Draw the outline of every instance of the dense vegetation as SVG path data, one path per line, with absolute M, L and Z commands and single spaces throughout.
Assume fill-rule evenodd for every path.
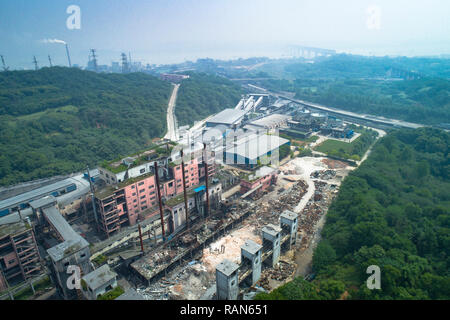
M 56 67 L 42 69 L 38 71 L 17 71 L 0 73 L 0 185 L 6 185 L 28 180 L 73 172 L 83 169 L 88 164 L 95 166 L 102 160 L 108 160 L 140 150 L 152 144 L 152 139 L 162 136 L 166 129 L 166 116 L 167 104 L 171 91 L 170 84 L 141 73 L 125 74 L 100 74 L 74 69 Z
M 359 113 L 366 113 L 399 119 L 418 123 L 433 124 L 450 123 L 450 80 L 437 79 L 424 79 L 404 81 L 354 80 L 321 80 L 299 79 L 293 81 L 281 80 L 272 80 L 264 81 L 262 85 L 273 90 L 278 90 L 295 92 L 297 99 L 304 100 Z
M 178 96 L 175 109 L 175 114 L 179 125 L 191 125 L 196 121 L 201 120 L 211 115 L 219 112 L 227 108 L 234 108 L 240 99 L 243 92 L 240 86 L 222 77 L 210 75 L 203 73 L 191 73 L 189 79 L 183 81 L 179 90 Z
M 423 128 L 415 130 L 400 130 L 386 136 L 377 143 L 368 159 L 345 179 L 340 189 L 339 195 L 330 207 L 322 234 L 323 238 L 314 252 L 313 261 L 313 268 L 317 275 L 313 282 L 305 284 L 299 279 L 276 290 L 270 294 L 261 294 L 256 298 L 291 299 L 308 299 L 345 297 L 355 299 L 450 299 L 450 159 L 449 152 L 450 134 L 440 130 Z M 366 281 L 369 276 L 366 271 L 369 265 L 378 265 L 381 270 L 381 290 L 369 290 L 366 285 Z M 306 286 L 305 290 L 301 288 L 297 285 Z
M 403 77 L 410 73 L 410 75 L 417 75 L 421 77 L 450 79 L 450 59 L 414 57 L 372 57 L 344 54 L 340 54 L 329 57 L 320 57 L 315 59 L 314 63 L 305 63 L 305 61 L 300 60 L 289 62 L 288 60 L 272 61 L 256 69 L 254 72 L 266 72 L 270 75 L 275 75 L 283 79 L 303 79 L 326 80 L 351 79 L 377 79 L 393 77 Z

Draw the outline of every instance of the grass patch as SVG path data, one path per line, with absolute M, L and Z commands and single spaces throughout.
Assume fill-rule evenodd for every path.
M 359 161 L 364 154 L 373 142 L 375 141 L 378 134 L 377 132 L 369 129 L 361 129 L 361 135 L 356 139 L 350 143 L 342 141 L 330 139 L 326 140 L 322 143 L 314 148 L 314 150 L 327 154 L 329 156 L 331 156 Z
M 110 291 L 104 294 L 97 297 L 97 300 L 113 300 L 115 299 L 124 293 L 124 289 L 120 286 L 117 286 L 117 287 Z
M 99 266 L 103 265 L 108 259 L 108 257 L 102 254 L 101 254 L 98 256 L 94 259 L 93 258 L 93 262 Z

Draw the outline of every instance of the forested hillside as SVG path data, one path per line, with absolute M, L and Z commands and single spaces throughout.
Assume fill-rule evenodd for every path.
M 74 69 L 56 67 L 42 69 L 38 71 L 17 71 L 0 73 L 0 185 L 6 185 L 28 180 L 77 171 L 89 164 L 93 166 L 106 159 L 113 159 L 142 149 L 150 145 L 153 138 L 162 136 L 166 129 L 166 116 L 167 104 L 171 91 L 170 84 L 148 75 L 140 73 L 124 74 L 100 74 Z
M 270 294 L 262 294 L 257 298 L 290 299 L 335 299 L 345 296 L 352 299 L 450 299 L 450 158 L 449 154 L 450 134 L 440 130 L 423 128 L 415 130 L 400 130 L 386 136 L 377 143 L 368 159 L 345 179 L 335 200 L 330 207 L 322 234 L 323 238 L 314 252 L 313 261 L 313 268 L 317 275 L 315 280 L 309 283 L 299 279 L 274 291 Z M 369 276 L 366 271 L 369 265 L 378 265 L 381 270 L 381 290 L 369 290 L 366 285 L 366 281 Z
M 431 79 L 424 79 L 405 81 L 354 80 L 322 80 L 298 79 L 293 81 L 283 80 L 270 80 L 260 84 L 273 90 L 296 92 L 295 98 L 359 113 L 364 113 L 399 119 L 418 123 L 433 124 L 450 123 L 450 80 L 437 78 Z
M 175 109 L 175 113 L 179 125 L 192 125 L 194 121 L 201 120 L 211 115 L 219 112 L 227 108 L 234 108 L 240 99 L 243 92 L 240 86 L 222 77 L 200 73 L 191 73 L 189 79 L 183 81 L 179 90 L 178 96 Z

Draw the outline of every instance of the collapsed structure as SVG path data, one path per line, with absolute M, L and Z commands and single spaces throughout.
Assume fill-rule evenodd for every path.
M 289 250 L 291 246 L 297 242 L 298 219 L 298 215 L 287 210 L 280 215 L 280 228 L 269 224 L 263 228 L 263 246 L 251 240 L 247 240 L 241 248 L 241 263 L 238 265 L 226 259 L 216 267 L 216 295 L 219 300 L 237 300 L 239 292 L 239 284 L 245 284 L 249 286 L 253 286 L 257 283 L 261 276 L 262 267 L 264 262 L 267 261 L 270 267 L 274 266 L 278 260 L 281 250 Z

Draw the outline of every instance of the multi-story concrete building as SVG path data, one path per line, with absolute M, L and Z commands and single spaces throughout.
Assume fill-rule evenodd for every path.
M 159 203 L 156 182 L 154 172 L 150 171 L 143 175 L 133 178 L 129 178 L 123 182 L 105 189 L 95 194 L 97 213 L 100 228 L 108 236 L 126 226 L 135 225 L 139 218 L 141 220 L 151 217 L 159 212 Z M 169 199 L 183 193 L 183 178 L 181 165 L 170 164 L 160 168 L 164 174 L 159 174 L 160 180 L 160 187 L 161 197 L 165 199 Z M 185 163 L 185 170 L 186 188 L 199 185 L 201 174 L 205 175 L 203 166 L 199 166 L 198 160 L 195 158 Z M 154 166 L 149 168 L 154 171 Z
M 261 193 L 267 190 L 271 185 L 276 184 L 278 174 L 276 170 L 270 167 L 264 166 L 257 170 L 256 170 L 255 174 L 249 175 L 241 179 L 240 186 L 240 192 L 243 197 L 249 196 L 251 194 L 256 194 Z
M 0 226 L 0 291 L 7 289 L 7 287 L 29 279 L 34 277 L 42 272 L 40 257 L 35 238 L 33 229 L 29 221 L 21 221 L 19 222 Z

